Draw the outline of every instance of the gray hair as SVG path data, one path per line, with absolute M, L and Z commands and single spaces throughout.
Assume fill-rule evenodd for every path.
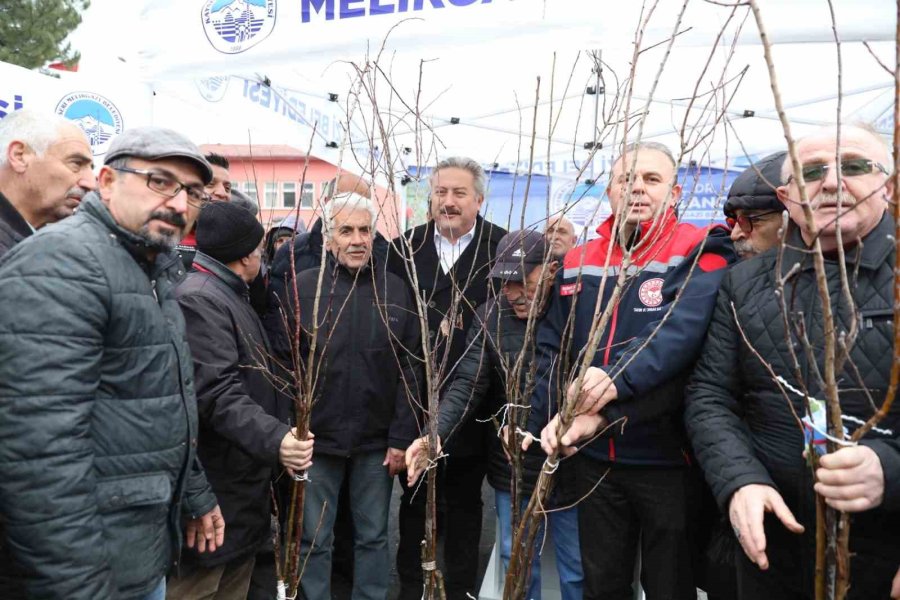
M 472 175 L 474 190 L 477 195 L 484 197 L 486 189 L 486 176 L 484 170 L 479 163 L 470 158 L 455 156 L 440 161 L 435 167 L 431 176 L 432 181 L 437 173 L 441 170 L 451 168 L 461 169 L 467 171 Z
M 41 156 L 46 152 L 50 145 L 56 141 L 66 127 L 79 128 L 75 123 L 61 116 L 53 114 L 41 113 L 31 109 L 21 109 L 10 113 L 0 121 L 0 166 L 6 165 L 7 159 L 6 150 L 13 141 L 19 141 L 25 143 L 36 155 Z
M 345 209 L 349 211 L 362 210 L 368 211 L 370 215 L 371 226 L 374 231 L 377 219 L 377 212 L 373 203 L 367 198 L 355 193 L 349 192 L 335 195 L 332 200 L 325 204 L 323 213 L 323 233 L 324 237 L 330 239 L 334 229 L 333 219 L 336 214 Z
M 662 153 L 668 158 L 672 165 L 677 171 L 677 164 L 674 155 L 668 146 L 659 142 L 647 141 L 641 141 L 627 144 L 624 148 L 622 153 L 616 157 L 612 164 L 614 164 L 620 159 L 630 153 L 642 150 L 653 150 Z

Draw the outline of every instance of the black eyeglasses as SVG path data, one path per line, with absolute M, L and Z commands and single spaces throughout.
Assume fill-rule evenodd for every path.
M 145 176 L 147 187 L 153 191 L 170 198 L 174 197 L 184 189 L 188 197 L 187 202 L 194 207 L 201 208 L 210 201 L 210 197 L 206 193 L 202 184 L 189 185 L 181 182 L 166 174 L 158 171 L 127 168 L 128 167 L 114 167 L 115 170 L 128 173 Z
M 841 177 L 854 177 L 869 174 L 876 169 L 885 174 L 889 173 L 884 166 L 872 160 L 863 158 L 858 158 L 854 159 L 841 160 Z M 801 169 L 805 182 L 812 182 L 824 179 L 829 171 L 834 166 L 826 164 L 803 165 Z M 787 183 L 791 183 L 794 175 L 790 175 L 787 180 Z
M 743 215 L 736 217 L 726 217 L 726 223 L 730 229 L 734 229 L 735 225 L 738 225 L 744 233 L 749 234 L 753 231 L 753 223 L 773 214 L 780 214 L 784 211 L 778 210 L 774 210 L 753 215 Z

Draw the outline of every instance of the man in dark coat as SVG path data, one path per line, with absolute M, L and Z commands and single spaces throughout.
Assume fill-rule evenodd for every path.
M 197 458 L 197 408 L 193 373 L 182 314 L 174 297 L 174 287 L 185 272 L 172 249 L 191 224 L 186 206 L 206 200 L 203 185 L 212 177 L 209 166 L 195 145 L 174 131 L 150 127 L 127 130 L 114 140 L 99 175 L 99 194 L 88 194 L 76 215 L 46 228 L 13 248 L 0 267 L 0 496 L 0 597 L 8 598 L 125 599 L 161 599 L 165 592 L 165 573 L 178 563 L 184 514 L 187 519 L 187 546 L 215 550 L 224 540 L 224 520 Z
M 391 577 L 388 550 L 388 517 L 393 476 L 405 469 L 404 451 L 418 433 L 413 407 L 419 405 L 423 374 L 419 323 L 409 290 L 401 279 L 371 261 L 376 211 L 370 200 L 352 193 L 336 196 L 325 208 L 323 235 L 328 252 L 323 270 L 309 269 L 297 274 L 297 291 L 302 331 L 299 350 L 302 371 L 314 370 L 310 429 L 316 433 L 315 451 L 306 489 L 302 545 L 306 566 L 301 583 L 306 600 L 329 600 L 334 517 L 341 484 L 347 478 L 353 525 L 354 549 L 353 600 L 385 599 Z
M 435 376 L 448 383 L 465 348 L 466 331 L 474 320 L 475 308 L 489 299 L 490 267 L 497 245 L 506 231 L 482 218 L 479 213 L 485 195 L 485 174 L 479 163 L 467 158 L 454 157 L 439 162 L 431 176 L 430 222 L 407 232 L 392 242 L 388 262 L 389 270 L 406 280 L 427 304 L 428 332 Z M 449 456 L 439 470 L 438 493 L 443 497 L 444 555 L 453 558 L 445 564 L 443 574 L 449 600 L 465 599 L 467 592 L 476 595 L 478 556 L 473 550 L 479 546 L 482 518 L 481 486 L 485 474 L 486 440 L 491 431 L 485 424 L 471 418 L 456 434 L 445 450 Z M 403 588 L 403 598 L 420 598 L 422 587 L 420 544 L 424 538 L 425 494 L 415 494 L 401 477 L 404 492 L 399 513 L 400 539 L 397 558 L 397 568 Z M 413 285 L 412 268 L 416 271 L 418 289 Z
M 824 255 L 828 288 L 837 330 L 832 335 L 843 340 L 854 318 L 858 324 L 847 361 L 836 375 L 845 427 L 851 431 L 870 417 L 886 395 L 893 354 L 893 271 L 895 259 L 894 222 L 885 210 L 892 190 L 887 174 L 892 157 L 876 134 L 857 127 L 843 127 L 840 132 L 841 177 L 836 168 L 836 131 L 826 129 L 798 142 L 797 151 L 813 213 L 814 229 L 806 224 L 798 186 L 787 160 L 782 172 L 787 182 L 778 192 L 793 222 L 782 258 L 777 248 L 735 266 L 724 278 L 703 350 L 687 390 L 685 422 L 698 458 L 721 509 L 726 510 L 743 551 L 737 559 L 739 596 L 742 600 L 808 599 L 813 597 L 815 530 L 813 475 L 804 456 L 804 435 L 799 421 L 806 413 L 803 389 L 813 398 L 824 399 L 825 391 L 816 373 L 823 373 L 824 341 L 822 311 L 810 247 L 817 238 Z M 900 515 L 889 503 L 882 507 L 870 506 L 852 517 L 850 531 L 850 598 L 887 598 L 900 558 L 895 532 L 900 531 Z M 861 453 L 886 465 L 896 461 L 896 441 L 900 425 L 900 409 L 896 405 L 880 426 L 863 437 Z M 852 305 L 848 304 L 840 278 L 838 227 L 841 234 Z M 810 346 L 808 353 L 796 332 L 800 327 Z M 783 291 L 779 291 L 776 278 L 787 277 Z M 793 324 L 785 331 L 785 318 Z
M 273 469 L 279 462 L 290 470 L 301 471 L 309 466 L 313 442 L 297 440 L 288 428 L 288 398 L 281 396 L 270 381 L 274 372 L 270 350 L 261 322 L 249 303 L 249 286 L 260 270 L 264 228 L 248 210 L 234 204 L 217 202 L 208 204 L 200 213 L 196 232 L 197 246 L 193 272 L 179 285 L 176 294 L 185 318 L 188 342 L 192 353 L 200 423 L 198 453 L 230 530 L 224 544 L 212 556 L 186 550 L 180 574 L 169 580 L 168 598 L 183 600 L 216 598 L 243 600 L 246 596 L 257 550 L 271 538 L 271 504 L 270 483 Z
M 0 243 L 0 258 L 16 244 L 43 226 L 70 216 L 80 203 L 85 194 L 95 188 L 96 180 L 93 171 L 93 159 L 91 149 L 83 132 L 76 124 L 56 115 L 39 114 L 29 109 L 20 109 L 0 120 Z
M 529 401 L 535 374 L 533 370 L 534 330 L 543 315 L 559 264 L 555 257 L 556 248 L 551 238 L 535 231 L 515 231 L 504 236 L 497 249 L 497 259 L 490 276 L 502 284 L 502 295 L 491 299 L 477 309 L 474 324 L 468 329 L 466 350 L 456 370 L 454 378 L 440 402 L 438 431 L 440 443 L 451 440 L 456 430 L 484 406 L 500 421 L 516 430 L 526 425 L 527 410 L 514 410 L 509 404 L 521 405 Z M 556 553 L 560 592 L 563 600 L 581 600 L 583 578 L 578 540 L 577 510 L 574 489 L 574 472 L 567 462 L 558 468 L 548 520 Z M 512 492 L 513 472 L 499 436 L 495 434 L 489 443 L 488 480 L 494 490 L 500 538 L 500 553 L 505 570 L 508 565 L 512 550 Z M 521 454 L 521 478 L 516 483 L 520 509 L 527 504 L 544 461 L 543 453 L 535 447 Z M 422 470 L 427 438 L 415 440 L 407 451 L 408 485 L 413 485 Z M 541 598 L 541 568 L 540 553 L 543 535 L 538 532 L 527 598 L 537 600 Z M 519 396 L 510 399 L 507 394 L 510 377 L 517 377 Z

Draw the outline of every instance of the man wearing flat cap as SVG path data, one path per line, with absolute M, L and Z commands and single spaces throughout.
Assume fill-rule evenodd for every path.
M 230 531 L 222 547 L 210 555 L 187 549 L 179 576 L 169 580 L 168 599 L 246 599 L 257 550 L 270 538 L 270 484 L 273 468 L 280 463 L 289 471 L 308 468 L 313 442 L 296 440 L 288 424 L 288 398 L 279 395 L 269 376 L 274 372 L 269 345 L 258 316 L 250 305 L 249 284 L 259 275 L 264 228 L 256 218 L 242 206 L 214 201 L 201 210 L 196 231 L 197 251 L 194 260 L 194 271 L 177 287 L 176 296 L 184 314 L 193 363 L 200 425 L 198 452 Z
M 784 206 L 777 197 L 776 190 L 782 186 L 782 167 L 786 153 L 782 151 L 768 156 L 749 167 L 736 178 L 729 190 L 727 200 L 723 208 L 737 254 L 742 259 L 751 258 L 773 247 L 779 243 Z
M 468 421 L 478 413 L 503 414 L 504 405 L 521 405 L 528 402 L 534 378 L 531 370 L 534 348 L 534 331 L 543 317 L 559 264 L 556 258 L 553 238 L 534 231 L 522 230 L 508 233 L 498 242 L 496 260 L 489 274 L 502 289 L 502 294 L 477 307 L 474 320 L 467 333 L 465 351 L 456 369 L 454 379 L 440 401 L 438 431 L 441 443 L 447 442 Z M 582 573 L 578 537 L 577 499 L 574 494 L 574 471 L 564 462 L 557 472 L 551 510 L 547 513 L 557 560 L 560 593 L 563 600 L 576 600 L 582 597 Z M 503 567 L 507 568 L 512 553 L 512 470 L 500 437 L 494 435 L 490 442 L 487 463 L 488 482 L 494 490 Z M 517 499 L 521 511 L 527 504 L 543 463 L 543 453 L 537 447 L 521 454 L 521 481 L 516 481 Z M 415 440 L 407 451 L 408 485 L 412 487 L 423 470 L 427 437 Z M 543 534 L 537 533 L 530 583 L 525 598 L 540 600 L 541 595 L 541 577 L 540 560 Z M 508 410 L 505 421 L 518 428 L 526 426 L 527 410 Z M 518 397 L 508 397 L 507 391 L 517 386 L 508 384 L 509 377 L 518 382 Z M 509 434 L 504 430 L 501 436 L 505 440 Z
M 86 194 L 76 215 L 40 230 L 7 253 L 0 271 L 0 417 L 0 598 L 158 599 L 165 595 L 165 573 L 177 565 L 184 518 L 187 523 L 186 544 L 211 552 L 223 543 L 225 523 L 196 455 L 198 417 L 192 364 L 174 288 L 185 272 L 172 250 L 193 222 L 187 207 L 205 202 L 204 184 L 212 178 L 211 168 L 193 143 L 172 130 L 151 127 L 128 130 L 114 140 L 99 175 L 97 192 Z

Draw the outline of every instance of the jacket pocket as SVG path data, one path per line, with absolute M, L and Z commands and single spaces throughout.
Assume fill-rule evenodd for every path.
M 103 533 L 109 554 L 110 566 L 113 573 L 116 587 L 125 593 L 131 590 L 143 589 L 165 574 L 172 552 L 168 516 L 172 500 L 172 485 L 166 473 L 149 473 L 140 475 L 101 480 L 97 485 L 96 495 L 98 511 L 103 525 Z
M 861 322 L 861 327 L 865 329 L 870 329 L 881 323 L 892 325 L 892 323 L 894 312 L 892 308 L 885 308 L 881 309 L 872 309 L 860 311 Z
M 168 475 L 164 473 L 157 473 L 101 480 L 97 485 L 96 494 L 98 511 L 103 514 L 130 507 L 146 506 L 170 502 L 172 494 L 171 482 Z

